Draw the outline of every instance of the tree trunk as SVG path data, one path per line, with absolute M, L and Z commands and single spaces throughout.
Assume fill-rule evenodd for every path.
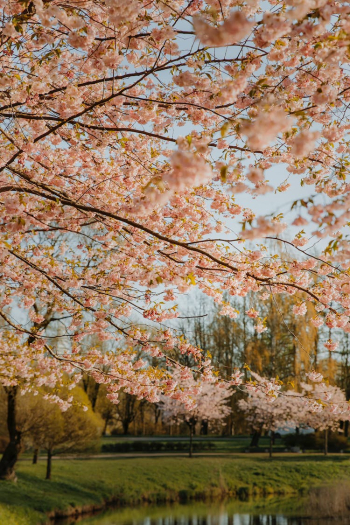
M 32 463 L 35 464 L 39 463 L 38 462 L 39 450 L 39 448 L 35 448 L 33 452 L 33 459 Z
M 16 481 L 16 476 L 14 468 L 17 462 L 22 449 L 22 433 L 17 429 L 16 414 L 16 399 L 18 390 L 18 386 L 13 386 L 4 388 L 7 394 L 7 400 L 8 404 L 7 409 L 7 426 L 10 440 L 6 448 L 0 461 L 0 479 Z
M 252 436 L 252 441 L 251 439 L 250 447 L 258 447 L 260 438 L 261 436 L 261 430 L 255 430 Z
M 345 421 L 344 430 L 344 436 L 347 437 L 349 436 L 349 421 L 347 421 L 349 420 Z
M 48 449 L 47 454 L 47 464 L 46 475 L 45 479 L 47 480 L 51 480 L 52 462 L 52 449 Z
M 189 452 L 189 456 L 191 459 L 193 452 L 193 426 L 194 426 L 192 422 L 190 422 L 190 439 Z
M 208 435 L 209 428 L 209 424 L 208 421 L 205 420 L 201 422 L 200 434 L 203 435 Z
M 91 405 L 94 412 L 95 410 L 96 404 L 100 387 L 100 384 L 96 382 L 93 385 L 91 395 L 90 393 L 90 397 Z
M 102 434 L 104 436 L 106 436 L 108 424 L 109 422 L 109 418 L 108 416 L 105 420 L 104 426 Z
M 129 426 L 130 422 L 127 420 L 123 420 L 122 423 L 123 430 L 123 434 L 126 435 L 128 434 Z
M 328 455 L 328 429 L 325 429 L 324 432 L 324 455 Z
M 269 457 L 272 458 L 272 447 L 274 439 L 274 432 L 272 431 L 270 431 L 270 435 L 269 452 Z
M 154 432 L 155 434 L 158 426 L 158 421 L 161 414 L 161 411 L 157 405 L 155 403 L 154 408 L 154 415 L 155 419 L 154 424 Z

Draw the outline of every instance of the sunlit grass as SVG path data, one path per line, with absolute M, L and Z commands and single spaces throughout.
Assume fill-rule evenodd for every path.
M 53 461 L 53 481 L 45 481 L 45 463 L 43 459 L 35 466 L 26 460 L 20 462 L 17 469 L 18 483 L 0 482 L 0 522 L 9 525 L 35 525 L 48 513 L 54 509 L 63 509 L 101 503 L 106 500 L 113 500 L 117 503 L 125 505 L 135 505 L 145 501 L 155 503 L 171 501 L 187 501 L 203 498 L 217 499 L 226 495 L 234 497 L 246 498 L 254 494 L 258 495 L 277 494 L 291 495 L 332 480 L 350 479 L 350 460 L 344 455 L 333 455 L 326 458 L 320 455 L 281 455 L 271 460 L 264 454 L 221 457 L 195 457 L 191 459 L 186 457 L 163 457 L 120 459 L 58 460 Z

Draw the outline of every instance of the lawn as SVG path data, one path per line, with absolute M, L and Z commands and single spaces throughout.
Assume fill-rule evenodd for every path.
M 327 457 L 316 455 L 306 455 L 300 456 L 285 454 L 270 460 L 264 455 L 245 456 L 181 458 L 161 457 L 123 459 L 55 460 L 53 464 L 53 481 L 44 481 L 45 467 L 44 460 L 33 466 L 29 461 L 21 461 L 18 466 L 18 483 L 0 482 L 0 522 L 9 525 L 36 525 L 45 520 L 45 515 L 56 509 L 79 508 L 93 504 L 98 505 L 108 500 L 125 505 L 136 505 L 145 501 L 156 503 L 171 501 L 189 501 L 194 499 L 215 498 L 229 496 L 244 499 L 254 494 L 258 495 L 277 494 L 292 495 L 329 481 L 350 479 L 350 460 L 345 455 L 334 455 Z

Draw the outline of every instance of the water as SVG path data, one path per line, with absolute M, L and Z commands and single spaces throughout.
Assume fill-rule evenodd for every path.
M 337 518 L 337 519 L 317 517 L 303 517 L 300 499 L 289 499 L 285 500 L 271 498 L 270 500 L 262 500 L 247 502 L 226 502 L 217 504 L 209 503 L 201 503 L 185 505 L 172 505 L 156 507 L 148 506 L 133 509 L 128 508 L 107 511 L 97 515 L 77 520 L 71 519 L 61 521 L 59 525 L 72 525 L 76 523 L 80 525 L 350 525 L 350 516 L 345 519 Z

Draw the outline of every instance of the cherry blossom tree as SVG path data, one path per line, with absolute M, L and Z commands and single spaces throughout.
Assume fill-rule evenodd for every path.
M 213 383 L 203 382 L 199 379 L 196 381 L 191 373 L 178 371 L 173 376 L 174 380 L 178 383 L 181 389 L 185 389 L 189 392 L 190 404 L 185 405 L 181 400 L 180 395 L 175 395 L 171 398 L 166 396 L 162 397 L 160 405 L 163 417 L 165 421 L 174 422 L 183 422 L 188 425 L 190 433 L 190 437 L 189 456 L 192 457 L 193 447 L 192 441 L 195 427 L 198 422 L 218 422 L 224 419 L 231 411 L 228 401 L 232 394 L 232 389 L 224 383 L 217 384 Z
M 329 431 L 335 431 L 339 429 L 339 421 L 350 421 L 350 406 L 346 399 L 345 392 L 336 386 L 330 385 L 323 382 L 321 374 L 315 374 L 316 381 L 311 384 L 303 383 L 301 386 L 306 394 L 305 398 L 306 402 L 306 410 L 299 412 L 299 422 L 300 426 L 307 426 L 320 431 L 324 430 L 324 454 L 328 455 L 328 435 Z
M 105 383 L 109 398 L 117 403 L 119 389 L 156 403 L 161 395 L 189 397 L 188 391 L 177 392 L 170 372 L 177 364 L 172 349 L 190 357 L 196 371 L 209 380 L 215 378 L 210 358 L 167 326 L 165 321 L 182 316 L 177 298 L 196 285 L 223 308 L 222 313 L 232 318 L 239 314 L 223 301 L 224 294 L 243 296 L 251 292 L 261 299 L 278 294 L 295 295 L 294 315 L 305 315 L 307 301 L 312 302 L 318 313 L 313 321 L 316 327 L 328 320 L 349 333 L 350 294 L 349 251 L 346 228 L 349 220 L 349 74 L 350 6 L 348 1 L 320 0 L 270 0 L 260 4 L 259 0 L 170 0 L 163 4 L 153 0 L 0 0 L 0 250 L 1 282 L 0 315 L 15 344 L 9 344 L 7 336 L 2 336 L 0 377 L 6 387 L 33 389 L 60 381 L 64 373 L 74 385 L 87 373 L 98 383 Z M 291 191 L 295 180 L 310 191 L 293 203 L 292 220 L 270 212 L 279 206 L 283 192 Z M 84 338 L 93 335 L 101 341 L 112 341 L 112 351 L 83 347 Z M 257 308 L 249 311 L 259 333 L 265 328 Z M 50 330 L 45 314 L 53 304 L 57 330 Z M 307 246 L 311 238 L 326 245 L 322 254 Z M 269 210 L 265 215 L 259 202 L 270 192 Z M 149 359 L 137 358 L 140 346 Z M 337 342 L 329 340 L 326 347 L 334 351 Z M 290 250 L 274 250 L 271 241 Z
M 258 386 L 260 377 L 252 373 L 257 382 L 252 381 L 251 385 L 247 386 L 249 397 L 238 402 L 239 407 L 245 414 L 246 419 L 254 430 L 267 430 L 270 434 L 270 458 L 272 455 L 272 437 L 274 432 L 279 429 L 288 429 L 293 427 L 302 428 L 312 428 L 316 430 L 325 430 L 325 455 L 328 451 L 328 430 L 338 430 L 340 421 L 350 420 L 350 406 L 346 399 L 345 392 L 338 387 L 326 384 L 321 373 L 311 371 L 308 375 L 309 383 L 301 382 L 301 393 L 289 389 L 276 398 L 264 395 Z
M 249 394 L 248 398 L 239 400 L 238 404 L 239 408 L 245 415 L 246 420 L 254 431 L 260 435 L 263 430 L 269 432 L 270 438 L 269 454 L 272 458 L 272 448 L 274 432 L 280 429 L 286 429 L 299 425 L 299 413 L 305 409 L 306 403 L 305 399 L 294 391 L 290 390 L 286 391 L 281 395 L 276 398 L 267 396 L 253 383 L 248 387 Z M 255 379 L 260 380 L 259 375 Z

